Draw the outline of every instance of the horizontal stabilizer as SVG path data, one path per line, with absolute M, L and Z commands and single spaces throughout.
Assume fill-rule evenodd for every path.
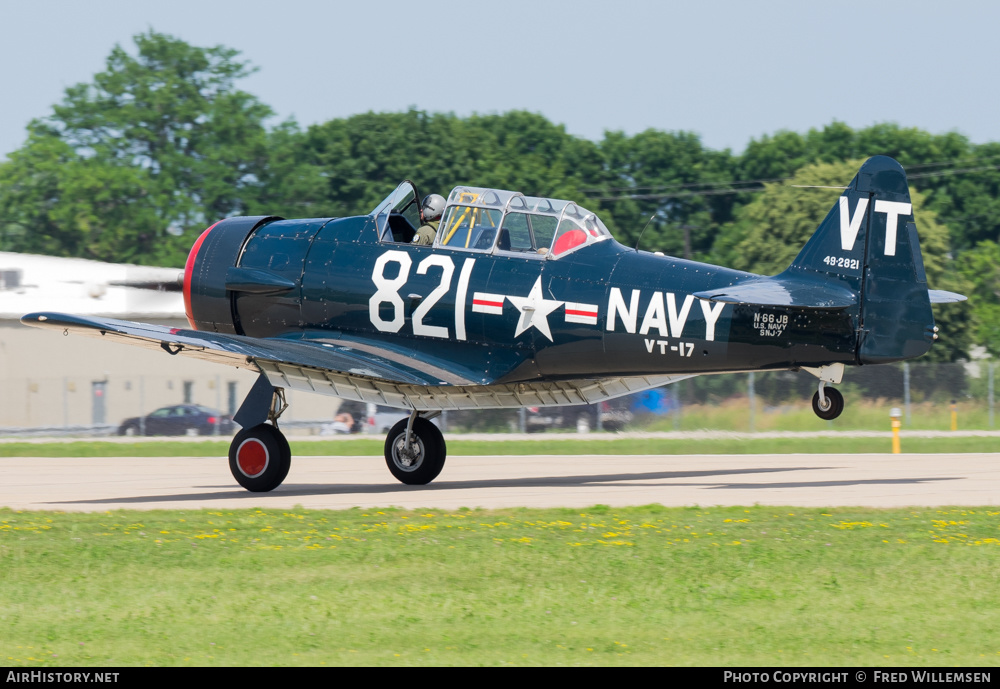
M 943 290 L 928 290 L 929 294 L 930 303 L 954 303 L 968 300 L 966 296 L 956 293 Z
M 853 291 L 839 285 L 819 283 L 782 275 L 749 281 L 693 294 L 697 298 L 724 303 L 781 306 L 806 309 L 840 309 L 857 305 L 858 297 Z

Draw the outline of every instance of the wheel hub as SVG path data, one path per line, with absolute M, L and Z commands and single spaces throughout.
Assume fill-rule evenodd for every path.
M 266 468 L 269 460 L 269 454 L 265 445 L 259 440 L 255 438 L 248 438 L 242 442 L 236 452 L 237 462 L 237 466 L 242 473 L 249 478 L 254 478 L 262 474 Z
M 423 444 L 420 438 L 415 435 L 412 439 L 409 447 L 405 447 L 405 434 L 400 434 L 393 445 L 393 459 L 396 465 L 401 469 L 405 471 L 414 471 L 421 465 L 424 457 L 424 449 Z

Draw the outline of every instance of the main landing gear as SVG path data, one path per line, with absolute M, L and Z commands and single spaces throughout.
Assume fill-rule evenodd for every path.
M 290 468 L 291 454 L 288 442 L 277 426 L 277 420 L 287 407 L 283 389 L 272 387 L 262 375 L 233 419 L 245 427 L 234 437 L 229 450 L 229 461 L 231 473 L 240 485 L 252 492 L 268 492 L 276 488 L 284 481 Z
M 278 419 L 287 407 L 283 389 L 273 387 L 262 373 L 234 417 L 234 421 L 244 428 L 233 439 L 229 451 L 230 470 L 238 483 L 251 492 L 267 492 L 279 487 L 287 475 L 292 461 L 288 441 L 278 428 Z M 390 472 L 402 483 L 410 485 L 426 485 L 440 474 L 446 460 L 446 445 L 442 433 L 431 421 L 439 412 L 420 414 L 414 410 L 411 414 L 394 425 L 388 434 L 385 443 L 385 459 Z
M 229 461 L 231 472 L 239 484 L 251 492 L 268 492 L 279 486 L 287 476 L 291 461 L 291 452 L 287 441 L 277 426 L 263 423 L 251 428 L 241 430 L 233 439 L 229 452 Z
M 425 485 L 437 477 L 443 468 L 446 457 L 446 445 L 441 431 L 426 417 L 420 416 L 414 410 L 409 417 L 396 423 L 388 433 L 385 443 L 385 459 L 390 472 L 402 483 L 410 485 Z

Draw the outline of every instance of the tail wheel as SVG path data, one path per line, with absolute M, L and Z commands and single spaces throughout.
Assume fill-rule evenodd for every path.
M 261 424 L 241 431 L 234 437 L 229 450 L 229 463 L 232 474 L 240 485 L 251 492 L 268 492 L 279 486 L 287 475 L 290 466 L 291 454 L 287 441 L 278 429 L 268 424 Z
M 404 484 L 413 485 L 426 485 L 437 477 L 443 468 L 446 457 L 446 445 L 440 430 L 431 422 L 418 416 L 413 423 L 409 447 L 406 447 L 406 432 L 408 419 L 402 419 L 391 428 L 387 436 L 385 446 L 385 455 L 387 466 L 394 477 Z
M 844 399 L 842 394 L 837 390 L 833 388 L 824 388 L 824 394 L 826 401 L 826 406 L 821 405 L 819 392 L 814 393 L 812 400 L 812 407 L 815 414 L 820 418 L 826 420 L 832 420 L 840 416 L 844 408 Z

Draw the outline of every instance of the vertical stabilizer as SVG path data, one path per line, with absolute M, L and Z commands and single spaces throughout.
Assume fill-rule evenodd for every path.
M 786 273 L 802 279 L 822 280 L 849 288 L 859 294 L 857 360 L 859 364 L 885 363 L 919 356 L 928 350 L 933 339 L 934 324 L 924 269 L 905 172 L 898 162 L 885 156 L 874 156 L 865 163 Z

